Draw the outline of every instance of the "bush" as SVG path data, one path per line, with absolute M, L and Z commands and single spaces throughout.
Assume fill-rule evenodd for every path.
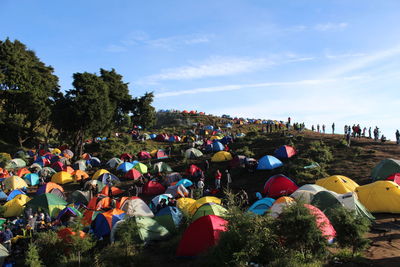
M 369 220 L 359 215 L 349 211 L 342 207 L 338 207 L 340 208 L 332 209 L 330 218 L 331 222 L 337 233 L 336 239 L 339 245 L 343 248 L 351 248 L 353 257 L 356 252 L 360 252 L 369 245 L 369 239 L 364 238 L 365 233 L 369 231 L 370 224 Z
M 241 148 L 236 150 L 236 153 L 239 155 L 243 155 L 247 157 L 253 157 L 255 156 L 254 152 L 251 151 L 248 146 L 245 146 Z
M 346 148 L 348 147 L 347 142 L 345 139 L 340 139 L 336 145 L 337 148 Z
M 43 266 L 42 262 L 39 255 L 39 251 L 37 247 L 34 243 L 30 243 L 28 249 L 26 253 L 25 261 L 25 265 L 31 267 L 39 267 Z
M 3 168 L 4 168 L 8 161 L 12 160 L 11 159 L 10 155 L 6 153 L 0 153 L 0 167 Z
M 326 256 L 327 240 L 323 237 L 321 232 L 317 225 L 315 216 L 311 214 L 309 210 L 301 203 L 297 203 L 285 209 L 277 219 L 274 224 L 275 231 L 282 241 L 282 245 L 289 251 L 301 253 L 300 254 L 305 262 L 311 261 L 317 259 L 321 259 Z
M 322 141 L 313 141 L 315 142 L 311 142 L 309 147 L 306 151 L 304 156 L 307 158 L 311 159 L 319 163 L 328 163 L 332 161 L 333 161 L 333 155 L 331 150 L 329 146 L 328 146 Z
M 63 247 L 64 243 L 58 236 L 56 232 L 52 231 L 42 232 L 38 233 L 36 237 L 35 244 L 39 251 L 40 258 L 42 259 L 45 266 L 55 266 L 59 264 L 60 256 L 64 254 Z

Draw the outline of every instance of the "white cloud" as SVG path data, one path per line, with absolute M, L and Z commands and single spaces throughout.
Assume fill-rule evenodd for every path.
M 289 82 L 268 82 L 264 83 L 244 84 L 237 84 L 220 86 L 200 88 L 193 89 L 189 90 L 173 91 L 158 93 L 154 95 L 159 98 L 166 97 L 186 95 L 215 92 L 228 91 L 235 91 L 239 90 L 246 89 L 269 87 L 296 86 L 305 86 L 305 85 L 309 86 L 325 84 L 331 83 L 339 81 L 355 79 L 360 79 L 360 77 L 347 77 L 340 79 L 331 79 L 317 80 L 319 79 L 311 80 L 304 80 Z
M 320 31 L 325 31 L 340 30 L 345 29 L 348 25 L 348 23 L 344 22 L 340 22 L 342 23 L 331 23 L 317 24 L 314 28 L 315 30 Z

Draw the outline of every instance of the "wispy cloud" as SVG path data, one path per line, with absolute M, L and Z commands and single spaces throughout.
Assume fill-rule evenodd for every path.
M 318 31 L 333 31 L 340 30 L 344 29 L 348 27 L 348 23 L 344 22 L 338 23 L 334 23 L 328 22 L 330 23 L 319 24 L 315 25 L 314 29 Z
M 134 46 L 147 46 L 156 48 L 160 48 L 168 50 L 176 49 L 182 46 L 193 45 L 210 42 L 213 35 L 209 34 L 199 34 L 181 35 L 171 36 L 160 38 L 153 38 L 145 32 L 141 31 L 135 31 L 130 33 L 126 36 L 117 44 L 112 44 L 108 46 L 107 51 L 112 52 L 122 52 L 128 50 L 129 47 Z
M 305 85 L 309 86 L 325 84 L 341 81 L 348 80 L 353 80 L 362 78 L 360 77 L 345 77 L 338 79 L 325 79 L 305 80 L 286 82 L 267 82 L 263 83 L 243 84 L 238 84 L 219 86 L 200 88 L 193 89 L 189 90 L 173 91 L 158 93 L 157 92 L 155 96 L 159 98 L 166 97 L 178 96 L 195 94 L 215 92 L 230 91 L 234 91 L 246 89 L 259 88 L 271 87 L 294 86 L 305 86 Z
M 325 56 L 328 59 L 337 59 L 350 58 L 366 56 L 366 54 L 364 53 L 340 53 L 338 54 L 326 53 Z

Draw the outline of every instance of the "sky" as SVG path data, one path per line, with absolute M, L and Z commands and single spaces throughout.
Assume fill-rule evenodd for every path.
M 285 120 L 290 116 L 293 122 L 305 122 L 310 129 L 313 124 L 326 124 L 328 130 L 334 121 L 338 132 L 342 132 L 345 124 L 359 124 L 363 127 L 379 127 L 387 137 L 394 140 L 394 131 L 400 128 L 400 120 L 398 113 L 400 106 L 400 0 L 377 1 L 373 0 L 286 0 L 278 1 L 256 0 L 157 0 L 140 1 L 134 0 L 71 0 L 65 1 L 36 0 L 0 0 L 2 19 L 0 26 L 0 39 L 18 39 L 32 49 L 43 62 L 54 67 L 63 91 L 71 89 L 72 74 L 78 72 L 99 73 L 100 68 L 108 69 L 115 68 L 129 84 L 131 94 L 136 97 L 151 91 L 155 93 L 154 106 L 158 109 L 196 110 L 216 115 L 227 114 L 240 117 Z

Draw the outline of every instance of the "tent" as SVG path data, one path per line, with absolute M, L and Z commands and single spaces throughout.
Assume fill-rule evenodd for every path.
M 51 181 L 58 184 L 64 184 L 69 183 L 74 181 L 74 180 L 71 174 L 67 172 L 63 171 L 57 173 L 52 176 Z
M 286 197 L 281 197 L 276 200 L 273 204 L 270 209 L 270 213 L 269 214 L 274 218 L 280 217 L 279 216 L 285 208 L 297 202 L 293 199 L 294 198 L 284 196 Z
M 183 184 L 175 184 L 177 185 L 172 185 L 167 188 L 165 192 L 165 194 L 170 194 L 175 198 L 179 196 L 180 197 L 187 197 L 189 194 L 189 192 Z
M 72 203 L 79 204 L 88 205 L 90 198 L 91 200 L 91 195 L 90 191 L 88 191 L 74 190 L 76 191 L 72 192 L 70 199 Z
M 170 194 L 164 194 L 166 193 L 158 195 L 151 200 L 150 205 L 149 205 L 151 209 L 155 212 L 157 211 L 157 205 L 163 200 L 165 200 L 165 203 L 168 204 L 169 202 L 169 198 L 173 198 L 174 197 Z
M 22 194 L 26 195 L 26 193 L 20 189 L 16 189 L 12 191 L 11 191 L 8 196 L 7 195 L 6 201 L 9 201 L 13 199 L 18 195 Z
M 90 180 L 85 183 L 84 188 L 86 190 L 88 190 L 89 186 L 95 186 L 97 185 L 99 191 L 100 191 L 104 188 L 105 184 L 100 181 L 96 180 Z
M 4 191 L 0 190 L 0 201 L 6 201 L 7 197 L 6 193 Z
M 151 156 L 149 152 L 144 151 L 140 151 L 138 154 L 138 157 L 140 160 L 151 159 Z
M 391 181 L 376 181 L 376 182 L 369 184 L 357 187 L 355 191 L 357 194 L 359 201 L 371 212 L 379 212 L 396 213 L 400 213 L 400 190 L 399 185 Z
M 49 167 L 45 167 L 43 168 L 39 171 L 39 175 L 42 177 L 47 178 L 53 177 L 52 176 L 57 173 L 55 170 Z
M 34 173 L 29 173 L 25 175 L 24 178 L 30 186 L 38 185 L 39 183 L 39 178 L 38 174 Z
M 316 193 L 316 192 L 305 190 L 298 189 L 289 196 L 291 197 L 297 201 L 297 202 L 301 202 L 307 204 L 311 204 L 311 202 L 313 198 Z
M 187 187 L 185 188 L 189 187 L 193 185 L 193 182 L 188 179 L 182 179 L 175 184 L 177 185 L 181 185 L 181 184 L 185 187 Z
M 30 207 L 33 209 L 32 210 L 36 211 L 40 209 L 44 210 L 49 213 L 51 217 L 55 218 L 61 210 L 65 208 L 68 203 L 64 200 L 53 194 L 47 193 L 44 194 L 36 195 L 33 199 L 26 203 L 26 207 Z
M 225 148 L 223 144 L 217 141 L 214 141 L 214 142 L 206 147 L 206 151 L 211 152 L 211 151 L 214 152 L 223 151 Z
M 0 245 L 0 265 L 3 266 L 4 266 L 3 264 L 5 259 L 10 255 L 8 250 L 1 244 Z
M 169 184 L 173 184 L 171 183 L 178 182 L 181 178 L 182 180 L 182 178 L 181 174 L 177 172 L 172 172 L 174 173 L 170 173 L 166 175 L 166 182 Z
M 141 199 L 137 197 L 122 197 L 120 201 L 118 207 L 125 212 L 127 216 L 137 216 L 154 217 L 153 213 L 147 204 Z
M 18 170 L 16 174 L 17 176 L 22 177 L 27 174 L 32 173 L 26 168 L 22 168 Z
M 220 138 L 220 142 L 224 145 L 230 144 L 233 143 L 233 138 L 229 136 L 227 136 L 223 137 L 221 140 Z
M 194 178 L 200 178 L 203 174 L 203 173 L 202 169 L 197 166 L 193 164 L 191 164 L 186 171 L 186 175 L 187 175 Z
M 133 168 L 131 169 L 127 172 L 126 173 L 124 177 L 130 179 L 136 180 L 142 176 L 142 173 L 141 173 L 137 170 Z
M 212 203 L 221 204 L 221 199 L 215 197 L 209 196 L 205 196 L 207 197 L 203 197 L 195 201 L 190 208 L 189 212 L 190 212 L 191 216 L 192 215 L 196 212 L 198 208 L 202 206 L 203 204 L 208 203 Z
M 13 199 L 5 203 L 3 206 L 5 209 L 3 216 L 6 217 L 15 217 L 21 215 L 25 207 L 25 205 L 30 199 L 27 195 L 21 194 L 16 196 Z
M 332 242 L 336 235 L 336 231 L 335 230 L 328 219 L 323 212 L 316 207 L 308 204 L 304 204 L 305 207 L 309 210 L 311 214 L 315 216 L 317 225 L 320 230 L 321 230 L 322 234 L 328 241 L 328 242 Z
M 74 154 L 71 150 L 67 149 L 66 149 L 62 151 L 63 156 L 68 158 L 72 158 L 74 155 Z
M 321 191 L 326 191 L 327 189 L 321 186 L 314 184 L 305 184 L 298 188 L 298 190 L 303 190 L 312 192 L 316 194 L 317 193 Z
M 68 221 L 70 217 L 82 217 L 82 213 L 77 209 L 73 207 L 67 207 L 65 208 L 59 212 L 57 218 L 56 216 L 56 220 L 58 220 L 64 222 Z
M 143 194 L 150 195 L 156 195 L 163 194 L 165 191 L 166 190 L 164 186 L 159 183 L 155 181 L 148 181 L 143 187 L 143 191 L 142 189 Z
M 184 233 L 178 247 L 176 254 L 181 257 L 191 257 L 196 256 L 206 251 L 213 246 L 216 245 L 219 239 L 220 233 L 226 231 L 228 222 L 220 217 L 213 215 L 206 215 L 208 216 L 203 216 L 189 225 L 189 226 Z
M 64 241 L 62 242 L 71 243 L 72 241 L 71 236 L 77 236 L 76 232 L 75 232 L 70 228 L 63 228 L 57 231 L 57 233 L 58 237 Z M 83 239 L 86 235 L 83 231 L 79 231 L 79 237 Z
M 298 187 L 292 180 L 284 175 L 280 174 L 271 177 L 267 180 L 264 186 L 262 193 L 267 195 L 269 197 L 274 198 L 278 198 L 282 196 L 289 195 L 296 191 Z
M 225 208 L 218 204 L 214 203 L 205 203 L 197 209 L 192 218 L 193 221 L 203 216 L 210 215 L 214 215 L 219 216 L 221 217 L 227 213 L 227 211 Z
M 89 176 L 85 171 L 79 170 L 77 170 L 73 172 L 72 175 L 75 180 L 78 181 L 83 180 L 81 179 L 85 180 L 89 178 Z
M 146 165 L 142 163 L 139 163 L 135 165 L 134 168 L 140 172 L 140 173 L 144 174 L 148 172 L 148 169 Z
M 232 160 L 232 156 L 231 153 L 224 151 L 220 151 L 216 153 L 211 157 L 211 161 L 214 162 L 221 162 L 228 161 Z
M 120 179 L 116 176 L 110 173 L 102 173 L 98 178 L 98 180 L 102 182 L 105 185 L 112 183 L 115 184 L 120 182 Z
M 175 232 L 176 232 L 181 222 L 183 217 L 182 213 L 179 209 L 175 207 L 167 206 L 156 213 L 154 218 L 158 223 L 166 228 L 170 233 Z
M 99 210 L 110 208 L 111 202 L 111 198 L 107 196 L 101 195 L 91 198 L 87 206 L 88 209 L 96 211 L 101 211 Z
M 339 194 L 343 194 L 349 192 L 354 192 L 356 187 L 360 186 L 355 182 L 349 178 L 341 175 L 335 175 L 325 178 L 316 180 L 316 184 L 321 186 L 327 189 L 335 192 Z
M 5 168 L 8 169 L 14 169 L 26 167 L 26 163 L 23 159 L 19 158 L 16 158 L 6 163 Z
M 184 154 L 184 157 L 188 159 L 194 159 L 199 158 L 203 156 L 203 153 L 199 150 L 195 148 L 189 148 L 191 149 L 187 149 Z
M 123 161 L 129 161 L 133 158 L 132 155 L 131 155 L 128 153 L 124 153 L 120 155 L 120 159 Z
M 168 158 L 168 155 L 162 150 L 154 150 L 150 153 L 153 158 L 158 159 L 163 159 Z
M 109 173 L 109 171 L 104 169 L 100 169 L 98 170 L 94 173 L 94 174 L 92 178 L 92 180 L 98 180 L 99 176 L 105 173 Z
M 167 163 L 163 162 L 159 162 L 154 164 L 153 169 L 154 171 L 160 173 L 170 172 L 174 171 L 172 169 Z
M 400 160 L 397 160 L 389 158 L 383 160 L 376 165 L 373 169 L 371 173 L 371 177 L 375 180 L 384 180 L 393 174 L 398 173 L 400 173 Z
M 16 189 L 23 188 L 27 188 L 28 186 L 26 182 L 21 178 L 17 176 L 13 176 L 6 178 L 3 182 L 5 190 L 11 191 Z
M 49 182 L 39 187 L 36 194 L 42 194 L 49 193 L 53 194 L 62 198 L 65 198 L 64 191 L 64 189 L 59 185 L 53 182 Z
M 110 159 L 106 164 L 107 169 L 108 168 L 112 168 L 113 169 L 115 168 L 120 164 L 124 162 L 120 159 L 118 158 L 113 157 L 115 158 Z
M 99 167 L 101 166 L 101 162 L 99 158 L 95 157 L 91 157 L 88 161 L 89 164 L 93 167 Z
M 283 159 L 290 158 L 297 154 L 296 150 L 292 146 L 284 145 L 275 150 L 275 157 Z
M 80 160 L 76 161 L 73 165 L 73 168 L 76 170 L 86 171 L 87 166 L 86 165 L 86 160 Z
M 267 211 L 273 204 L 275 200 L 276 199 L 268 198 L 263 198 L 259 200 L 252 204 L 248 210 L 248 211 L 258 215 L 264 215 Z
M 117 168 L 118 171 L 123 171 L 121 172 L 126 173 L 134 167 L 134 165 L 132 163 L 128 162 L 124 162 L 120 164 Z
M 64 164 L 59 161 L 55 162 L 51 165 L 51 169 L 52 168 L 57 172 L 63 171 L 64 167 Z
M 108 185 L 107 185 L 101 190 L 100 194 L 107 196 L 115 196 L 123 194 L 125 191 L 117 187 L 112 186 Z
M 176 202 L 176 206 L 181 210 L 184 215 L 188 216 L 190 213 L 191 209 L 193 205 L 193 204 L 197 201 L 191 198 L 179 198 Z
M 283 163 L 278 159 L 273 156 L 270 155 L 266 155 L 261 158 L 258 163 L 257 170 L 269 170 L 277 168 L 283 166 Z
M 97 215 L 95 219 L 92 224 L 92 228 L 95 235 L 100 238 L 106 236 L 110 234 L 113 227 L 118 221 L 122 220 L 125 216 L 125 212 L 121 210 L 117 209 L 112 209 L 108 211 Z

